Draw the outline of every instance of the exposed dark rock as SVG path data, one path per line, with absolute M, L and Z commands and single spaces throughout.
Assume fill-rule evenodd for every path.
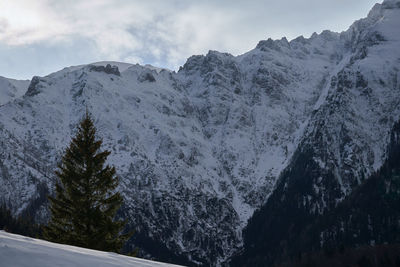
M 139 76 L 137 77 L 138 81 L 143 82 L 155 82 L 156 80 L 154 76 L 151 72 L 147 71 L 142 72 Z
M 119 76 L 120 76 L 120 73 L 118 67 L 114 65 L 112 66 L 109 64 L 105 65 L 107 66 L 103 66 L 89 65 L 89 69 L 90 71 L 103 72 L 109 74 L 113 74 Z
M 32 79 L 27 91 L 25 95 L 29 96 L 33 96 L 39 94 L 40 92 L 40 87 L 39 83 L 42 81 L 42 78 L 38 76 L 34 76 Z
M 278 41 L 275 41 L 270 38 L 266 39 L 268 40 L 263 40 L 258 43 L 256 47 L 256 48 L 261 50 L 262 51 L 267 51 L 269 49 L 277 51 L 281 51 L 281 47 L 279 45 Z

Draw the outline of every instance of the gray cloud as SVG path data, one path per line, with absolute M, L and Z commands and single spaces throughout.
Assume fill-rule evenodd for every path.
M 301 35 L 309 36 L 314 32 L 319 32 L 325 29 L 340 31 L 345 30 L 354 20 L 365 16 L 376 0 L 289 0 L 275 1 L 269 0 L 237 1 L 227 0 L 215 1 L 151 0 L 147 1 L 105 0 L 87 0 L 83 1 L 73 0 L 14 0 L 0 2 L 0 75 L 19 78 L 29 78 L 34 74 L 45 75 L 62 67 L 102 60 L 112 60 L 145 63 L 176 69 L 191 55 L 206 53 L 209 49 L 240 54 L 252 49 L 260 39 L 287 37 L 291 39 Z

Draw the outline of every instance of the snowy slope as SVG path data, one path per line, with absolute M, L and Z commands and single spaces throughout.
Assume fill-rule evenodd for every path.
M 241 231 L 254 211 L 268 199 L 280 174 L 290 164 L 294 151 L 306 145 L 313 147 L 316 152 L 314 156 L 320 167 L 335 170 L 335 181 L 341 185 L 338 201 L 352 190 L 355 184 L 382 164 L 389 131 L 393 123 L 399 116 L 399 80 L 400 58 L 399 31 L 400 3 L 392 0 L 375 6 L 367 18 L 356 22 L 345 32 L 339 34 L 328 31 L 313 35 L 308 39 L 301 37 L 289 42 L 285 39 L 260 41 L 256 48 L 238 57 L 210 50 L 207 55 L 190 57 L 178 73 L 152 67 L 112 62 L 101 62 L 67 68 L 44 77 L 34 77 L 24 95 L 0 105 L 0 197 L 18 214 L 29 210 L 35 212 L 37 221 L 45 221 L 48 217 L 45 199 L 47 191 L 51 192 L 55 181 L 54 170 L 78 122 L 88 108 L 95 118 L 99 134 L 104 140 L 105 148 L 111 151 L 110 162 L 116 166 L 121 180 L 119 188 L 125 200 L 123 215 L 138 232 L 195 262 L 217 264 L 225 260 L 242 245 Z M 314 203 L 314 210 L 322 211 L 324 207 L 324 196 L 319 196 Z M 150 246 L 147 252 L 155 256 L 158 252 Z M 315 191 L 323 192 L 317 183 Z
M 14 99 L 22 96 L 26 91 L 29 85 L 30 81 L 28 80 L 18 80 L 5 78 L 0 76 L 0 106 Z
M 33 267 L 59 267 L 63 266 L 78 267 L 80 266 L 85 267 L 92 266 L 103 267 L 109 267 L 113 266 L 118 267 L 168 267 L 179 266 L 174 265 L 125 256 L 114 253 L 98 251 L 71 246 L 59 244 L 8 233 L 0 230 L 0 258 L 1 266 L 18 267 L 28 266 Z

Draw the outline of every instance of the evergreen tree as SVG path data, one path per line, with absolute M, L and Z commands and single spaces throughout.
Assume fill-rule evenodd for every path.
M 110 151 L 99 151 L 102 143 L 96 136 L 96 131 L 91 116 L 86 111 L 86 115 L 79 124 L 77 133 L 66 150 L 59 168 L 56 172 L 60 183 L 56 183 L 55 197 L 49 197 L 51 214 L 52 216 L 48 226 L 44 228 L 44 237 L 51 241 L 99 250 L 119 252 L 125 242 L 131 234 L 121 234 L 125 224 L 125 221 L 113 221 L 116 213 L 123 201 L 121 195 L 115 191 L 118 184 L 115 168 L 105 164 Z

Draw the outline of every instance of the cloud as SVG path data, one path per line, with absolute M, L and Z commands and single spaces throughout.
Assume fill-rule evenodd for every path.
M 20 54 L 31 55 L 24 60 L 36 60 L 38 58 L 24 50 L 34 47 L 45 59 L 59 61 L 50 66 L 62 64 L 75 64 L 84 60 L 104 60 L 131 61 L 154 64 L 176 69 L 191 55 L 206 53 L 209 49 L 238 54 L 244 53 L 254 47 L 258 41 L 269 37 L 278 38 L 286 35 L 290 40 L 301 34 L 308 36 L 315 31 L 319 32 L 325 29 L 339 31 L 344 30 L 354 20 L 366 15 L 367 11 L 372 7 L 374 0 L 294 0 L 270 1 L 266 0 L 240 1 L 224 0 L 216 1 L 172 0 L 168 1 L 162 0 L 84 0 L 14 0 L 0 2 L 0 44 L 4 48 L 0 52 L 0 71 L 5 69 L 1 62 L 3 58 L 13 61 L 4 51 L 15 55 Z
M 66 25 L 56 19 L 56 14 L 49 7 L 46 1 L 41 0 L 33 1 L 26 1 L 17 0 L 15 1 L 4 1 L 0 2 L 0 20 L 6 27 L 2 29 L 2 33 L 0 36 L 0 42 L 10 45 L 20 45 L 31 44 L 39 41 L 57 38 L 59 37 L 59 32 L 65 32 Z

